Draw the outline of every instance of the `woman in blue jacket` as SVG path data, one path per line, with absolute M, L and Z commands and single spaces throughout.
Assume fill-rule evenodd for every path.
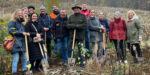
M 25 72 L 27 70 L 26 65 L 26 60 L 27 56 L 26 58 L 25 42 L 24 35 L 28 35 L 28 34 L 24 32 L 24 26 L 26 22 L 26 21 L 23 15 L 23 11 L 20 9 L 19 9 L 15 11 L 12 17 L 12 19 L 9 23 L 8 26 L 8 30 L 9 34 L 10 34 L 15 38 L 15 42 L 11 53 L 12 53 L 13 58 L 12 67 L 12 75 L 17 75 L 17 67 L 19 59 L 20 55 L 22 59 L 22 71 Z

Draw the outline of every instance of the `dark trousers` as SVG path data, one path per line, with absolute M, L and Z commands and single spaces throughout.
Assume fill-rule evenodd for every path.
M 124 61 L 125 59 L 126 61 L 126 51 L 124 41 L 122 40 L 118 41 L 120 40 L 116 41 L 118 40 L 113 40 L 113 42 L 114 42 L 117 55 L 117 59 L 120 60 Z
M 48 59 L 49 58 L 51 58 L 51 39 L 47 38 L 46 41 L 47 39 L 46 43 L 47 45 L 46 44 L 47 50 Z
M 75 45 L 77 42 L 78 49 L 78 55 L 80 58 L 80 63 L 81 61 L 80 65 L 81 67 L 84 66 L 84 62 L 85 60 L 82 54 L 81 53 L 81 49 L 79 45 L 78 46 L 79 43 L 83 43 L 83 40 L 75 40 Z M 68 47 L 68 57 L 71 58 L 72 48 L 72 46 L 73 40 L 69 38 Z
M 37 59 L 35 60 L 30 60 L 31 66 L 31 70 L 35 70 L 40 68 L 41 59 Z
M 130 51 L 133 57 L 137 57 L 136 56 L 133 46 L 137 47 L 136 48 L 137 54 L 138 52 L 138 57 L 142 57 L 142 54 L 140 46 L 137 42 L 137 44 L 132 44 L 128 43 L 128 48 Z

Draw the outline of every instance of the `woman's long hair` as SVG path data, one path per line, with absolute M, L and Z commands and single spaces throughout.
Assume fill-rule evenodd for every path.
M 19 20 L 18 12 L 21 11 L 23 12 L 22 9 L 19 9 L 15 10 L 15 11 L 12 16 L 11 21 L 16 22 L 17 20 L 18 18 Z M 23 15 L 23 20 L 24 20 L 23 24 L 25 25 L 27 21 L 27 18 L 26 20 L 25 15 Z
M 135 12 L 136 11 L 130 10 L 129 10 L 127 14 L 127 20 L 129 21 L 128 15 L 131 13 L 133 14 L 133 18 L 137 16 Z

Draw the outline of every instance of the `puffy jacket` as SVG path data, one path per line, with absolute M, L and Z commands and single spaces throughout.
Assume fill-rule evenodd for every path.
M 81 10 L 81 14 L 84 14 L 86 17 L 87 19 L 89 16 L 89 10 L 87 9 L 88 10 L 83 11 L 85 10 Z
M 115 19 L 112 21 L 110 23 L 109 38 L 111 40 L 126 40 L 126 38 L 127 30 L 125 20 L 122 20 L 120 17 L 119 19 Z
M 25 46 L 25 39 L 23 33 L 25 31 L 24 26 L 22 23 L 23 22 L 15 21 L 17 22 L 10 21 L 12 22 L 9 22 L 8 26 L 8 30 L 9 34 L 10 34 L 16 39 L 13 47 L 12 54 L 18 52 L 25 52 L 26 51 Z

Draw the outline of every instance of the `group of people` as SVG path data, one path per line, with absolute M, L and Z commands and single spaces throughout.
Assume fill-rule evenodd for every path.
M 142 26 L 139 21 L 139 19 L 136 14 L 133 10 L 128 11 L 127 16 L 128 20 L 126 21 L 122 19 L 120 15 L 121 14 L 119 11 L 115 11 L 114 15 L 114 19 L 109 22 L 111 23 L 108 23 L 108 21 L 104 15 L 102 11 L 98 13 L 98 16 L 96 16 L 96 11 L 94 9 L 90 10 L 87 8 L 87 4 L 82 4 L 82 8 L 76 4 L 72 9 L 74 13 L 68 18 L 67 13 L 65 9 L 61 9 L 60 12 L 55 4 L 53 7 L 53 11 L 50 15 L 46 12 L 46 8 L 42 5 L 40 8 L 40 14 L 38 15 L 35 11 L 35 7 L 33 6 L 29 6 L 26 8 L 21 9 L 17 9 L 14 13 L 11 20 L 8 25 L 8 31 L 12 36 L 16 38 L 14 46 L 12 52 L 13 59 L 12 66 L 12 73 L 13 75 L 17 75 L 17 66 L 20 56 L 22 59 L 22 68 L 23 74 L 27 69 L 26 65 L 27 55 L 25 45 L 25 36 L 28 36 L 29 59 L 29 60 L 31 64 L 31 71 L 36 72 L 40 71 L 40 64 L 42 59 L 42 55 L 40 49 L 39 43 L 44 44 L 46 45 L 47 51 L 48 61 L 51 62 L 51 53 L 52 55 L 51 45 L 50 45 L 53 40 L 54 52 L 56 54 L 58 53 L 57 49 L 60 49 L 61 56 L 63 60 L 63 64 L 66 65 L 68 64 L 68 58 L 71 58 L 73 40 L 76 44 L 77 42 L 78 51 L 78 55 L 80 58 L 80 66 L 83 67 L 85 66 L 85 60 L 82 54 L 82 51 L 81 46 L 84 42 L 88 54 L 92 54 L 92 59 L 96 59 L 100 60 L 102 58 L 104 50 L 104 37 L 102 36 L 106 36 L 105 39 L 109 38 L 110 42 L 114 42 L 115 47 L 117 55 L 117 61 L 120 62 L 127 63 L 126 56 L 126 47 L 125 42 L 127 42 L 128 46 L 128 48 L 130 51 L 133 57 L 134 63 L 135 63 L 142 60 L 142 54 L 140 46 L 140 42 L 142 41 Z M 134 51 L 134 47 L 135 45 L 138 55 L 139 56 L 136 56 L 136 52 Z M 75 35 L 75 41 L 73 38 L 74 33 Z M 107 35 L 103 35 L 104 32 Z M 90 52 L 90 47 L 92 47 L 91 50 Z

